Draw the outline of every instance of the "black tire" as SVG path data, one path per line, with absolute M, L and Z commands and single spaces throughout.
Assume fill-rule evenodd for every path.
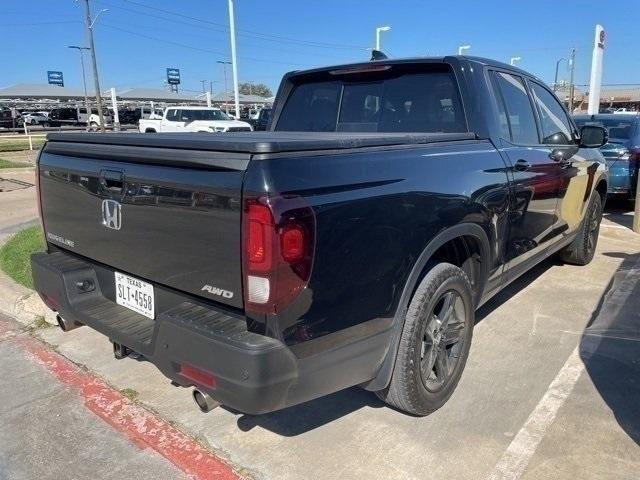
M 49 128 L 50 126 L 51 125 L 47 122 L 42 122 L 41 125 L 43 128 Z
M 390 384 L 386 389 L 376 393 L 380 399 L 401 410 L 416 416 L 428 415 L 442 406 L 451 396 L 459 381 L 467 359 L 471 343 L 475 316 L 471 283 L 463 270 L 449 263 L 438 263 L 429 270 L 414 293 L 407 312 Z M 447 302 L 452 306 L 446 308 Z
M 93 132 L 97 132 L 99 129 L 99 125 L 95 122 L 90 122 L 90 130 Z
M 570 245 L 559 251 L 559 256 L 561 260 L 567 263 L 583 266 L 589 264 L 593 258 L 597 245 L 599 230 L 603 212 L 601 199 L 599 193 L 593 192 L 588 208 L 577 235 L 575 239 Z

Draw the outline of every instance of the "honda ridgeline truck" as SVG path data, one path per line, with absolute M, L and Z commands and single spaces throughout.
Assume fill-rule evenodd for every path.
M 519 276 L 553 253 L 578 266 L 588 264 L 594 255 L 607 188 L 606 167 L 598 148 L 606 142 L 606 131 L 595 125 L 579 129 L 544 82 L 515 67 L 479 58 L 454 56 L 441 58 L 384 60 L 288 73 L 281 82 L 268 131 L 227 134 L 50 134 L 38 161 L 39 200 L 48 251 L 32 256 L 35 287 L 66 331 L 86 324 L 109 338 L 119 359 L 131 351 L 142 355 L 177 385 L 194 388 L 195 400 L 205 412 L 216 402 L 252 415 L 273 411 L 356 385 L 377 393 L 385 402 L 414 415 L 426 415 L 448 400 L 461 376 L 469 352 L 476 309 Z

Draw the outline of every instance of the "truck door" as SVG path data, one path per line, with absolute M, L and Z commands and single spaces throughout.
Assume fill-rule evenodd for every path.
M 529 267 L 534 257 L 542 254 L 554 236 L 554 228 L 557 222 L 556 209 L 559 192 L 558 163 L 550 158 L 548 149 L 541 145 L 533 103 L 529 95 L 523 78 L 511 73 L 492 71 L 490 75 L 498 112 L 501 135 L 501 149 L 510 163 L 510 176 L 512 181 L 511 196 L 512 194 L 506 257 L 506 270 L 512 275 L 518 275 Z
M 177 109 L 167 109 L 166 113 L 161 122 L 161 132 L 180 132 L 184 131 L 183 125 L 185 124 L 181 120 L 181 110 Z
M 576 231 L 579 227 L 589 200 L 594 178 L 599 165 L 597 149 L 579 149 L 579 136 L 574 125 L 570 120 L 566 111 L 553 94 L 543 85 L 534 81 L 529 81 L 529 85 L 537 110 L 542 136 L 542 143 L 546 154 L 556 162 L 559 188 L 558 202 L 556 208 L 557 217 L 554 231 L 557 235 L 566 236 Z

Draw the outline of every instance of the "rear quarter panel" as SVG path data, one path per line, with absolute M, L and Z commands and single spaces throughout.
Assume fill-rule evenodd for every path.
M 491 245 L 490 276 L 499 275 L 502 262 L 500 255 L 506 222 L 508 191 L 506 166 L 489 141 L 473 141 L 459 143 L 423 145 L 419 147 L 312 154 L 253 160 L 246 174 L 244 187 L 245 197 L 273 195 L 297 195 L 313 208 L 316 218 L 316 244 L 313 268 L 308 287 L 292 306 L 272 321 L 286 342 L 296 351 L 296 346 L 324 336 L 323 349 L 346 342 L 354 335 L 369 335 L 390 327 L 408 277 L 419 256 L 434 237 L 451 226 L 466 222 L 481 225 Z

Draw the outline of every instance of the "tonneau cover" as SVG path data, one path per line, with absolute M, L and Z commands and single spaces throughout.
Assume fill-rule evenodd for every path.
M 51 133 L 47 135 L 48 141 L 90 144 L 164 148 L 256 154 L 267 154 L 285 152 L 343 149 L 454 141 L 476 139 L 474 133 L 382 133 L 314 132 L 266 132 L 200 133 L 162 133 L 158 134 L 140 133 Z

